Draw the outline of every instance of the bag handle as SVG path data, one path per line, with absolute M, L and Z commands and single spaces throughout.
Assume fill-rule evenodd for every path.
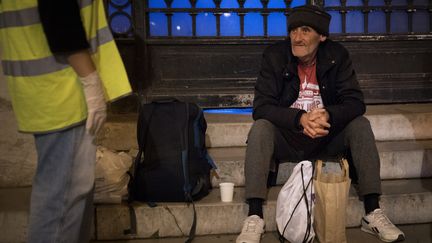
M 319 181 L 321 180 L 322 171 L 322 167 L 323 161 L 321 160 L 317 160 L 316 163 L 315 167 L 316 175 L 316 180 Z
M 311 228 L 313 223 L 311 222 L 312 206 L 313 205 L 309 205 L 307 197 L 307 189 L 311 187 L 313 187 L 313 180 L 312 175 L 305 187 L 304 173 L 303 170 L 303 164 L 302 164 L 300 169 L 301 173 L 302 185 L 302 194 L 299 200 L 296 204 L 283 230 L 281 235 L 279 235 L 279 239 L 281 243 L 284 243 L 285 241 L 284 235 L 287 228 L 295 212 L 302 201 L 304 200 L 306 206 L 307 214 L 307 228 L 302 243 L 306 242 L 306 239 L 309 237 Z M 312 188 L 311 191 L 310 198 L 312 198 Z
M 349 165 L 347 160 L 346 159 L 342 159 L 340 162 L 341 169 L 344 171 L 344 181 L 348 180 L 349 176 Z
M 344 181 L 348 179 L 349 177 L 349 165 L 346 159 L 342 158 L 339 162 L 343 175 L 344 179 Z M 317 160 L 316 163 L 315 167 L 316 175 L 316 180 L 319 181 L 321 180 L 322 172 L 322 167 L 323 161 L 321 160 Z

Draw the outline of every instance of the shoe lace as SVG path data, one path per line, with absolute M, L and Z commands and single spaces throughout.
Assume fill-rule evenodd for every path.
M 377 221 L 377 223 L 381 226 L 385 227 L 389 227 L 393 226 L 393 225 L 386 215 L 381 211 L 379 211 L 374 213 L 374 217 Z
M 250 233 L 251 232 L 255 232 L 253 233 L 257 232 L 257 230 L 258 220 L 256 219 L 252 219 L 248 220 L 246 224 L 245 231 Z

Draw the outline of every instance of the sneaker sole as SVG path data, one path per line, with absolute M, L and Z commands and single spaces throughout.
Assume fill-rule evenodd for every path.
M 383 238 L 379 235 L 373 231 L 363 227 L 362 225 L 361 230 L 365 232 L 373 235 L 380 239 L 381 241 L 388 242 L 397 242 L 404 241 L 405 239 L 404 235 L 399 235 L 397 239 L 393 240 L 388 240 Z
M 242 243 L 257 242 L 253 240 L 243 240 L 237 241 L 237 240 L 236 238 L 236 243 Z M 259 243 L 264 236 L 264 232 L 263 232 L 258 240 Z

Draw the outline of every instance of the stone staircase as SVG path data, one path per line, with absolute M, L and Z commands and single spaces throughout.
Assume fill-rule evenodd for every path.
M 366 117 L 370 120 L 376 138 L 381 160 L 381 174 L 383 190 L 381 205 L 395 224 L 415 224 L 432 222 L 432 104 L 410 104 L 403 105 L 368 106 Z M 247 214 L 248 207 L 244 202 L 244 173 L 243 169 L 246 137 L 252 122 L 251 115 L 235 115 L 205 114 L 208 123 L 207 142 L 210 153 L 218 167 L 217 173 L 219 177 L 211 178 L 214 188 L 210 195 L 196 203 L 198 225 L 196 231 L 198 235 L 233 234 L 240 232 L 243 221 Z M 126 205 L 98 205 L 96 212 L 96 240 L 166 237 L 179 237 L 187 234 L 192 222 L 192 208 L 183 203 L 159 203 L 157 207 L 151 208 L 145 203 L 134 204 L 137 216 L 137 236 L 128 236 L 123 234 L 123 230 L 129 228 L 129 213 Z M 100 141 L 104 146 L 114 149 L 123 150 L 136 149 L 135 135 L 135 124 L 125 117 L 111 120 L 106 128 L 106 132 Z M 277 196 L 282 184 L 286 181 L 295 163 L 286 163 L 281 165 L 277 180 L 278 186 L 271 188 L 264 210 L 267 231 L 275 231 L 275 209 Z M 354 190 L 351 190 L 347 212 L 347 227 L 356 227 L 360 225 L 360 219 L 363 213 L 363 207 Z M 233 181 L 236 186 L 233 202 L 227 203 L 220 202 L 218 183 L 224 181 Z M 131 132 L 125 131 L 126 126 Z
M 381 163 L 381 174 L 383 190 L 381 205 L 395 224 L 423 224 L 432 222 L 432 104 L 407 104 L 398 105 L 368 106 L 366 117 L 370 120 L 377 142 Z M 210 153 L 218 166 L 217 177 L 211 178 L 214 188 L 208 196 L 196 203 L 197 219 L 197 235 L 235 234 L 239 232 L 248 209 L 244 201 L 244 174 L 243 169 L 246 137 L 252 122 L 251 115 L 222 115 L 205 113 L 208 124 L 207 135 L 207 143 Z M 123 230 L 130 227 L 129 211 L 125 204 L 102 204 L 96 205 L 94 236 L 95 241 L 116 240 L 145 239 L 165 237 L 169 238 L 187 235 L 192 221 L 193 214 L 192 207 L 182 203 L 159 203 L 157 207 L 151 208 L 145 203 L 134 203 L 137 216 L 137 235 L 123 235 Z M 28 217 L 28 208 L 30 188 L 27 179 L 12 178 L 4 185 L 0 184 L 0 242 L 24 242 Z M 133 156 L 136 152 L 136 115 L 110 117 L 99 140 L 100 144 L 112 150 L 127 151 Z M 276 186 L 269 189 L 269 196 L 264 208 L 267 231 L 275 231 L 275 209 L 277 195 L 282 185 L 290 175 L 294 163 L 284 163 L 280 167 Z M 347 214 L 347 227 L 358 227 L 364 210 L 362 204 L 357 198 L 355 191 L 351 189 Z M 236 185 L 233 203 L 221 203 L 217 184 L 223 181 L 233 181 Z M 20 138 L 21 143 L 15 141 L 11 147 L 23 146 Z M 26 174 L 34 167 L 24 166 Z M 0 163 L 0 173 L 5 172 L 4 165 Z M 33 154 L 31 151 L 27 157 L 32 158 Z

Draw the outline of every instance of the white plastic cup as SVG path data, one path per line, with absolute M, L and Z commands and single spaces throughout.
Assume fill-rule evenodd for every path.
M 231 202 L 233 199 L 234 187 L 234 183 L 230 182 L 225 182 L 219 184 L 221 195 L 221 201 L 224 202 Z

